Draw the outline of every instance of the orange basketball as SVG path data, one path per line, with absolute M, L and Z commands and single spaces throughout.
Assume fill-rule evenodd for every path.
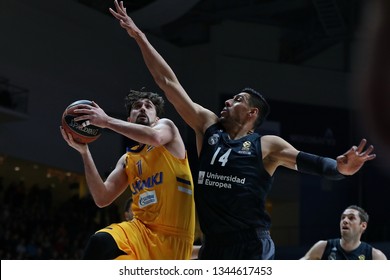
M 66 133 L 71 134 L 73 138 L 76 142 L 83 143 L 90 143 L 94 141 L 99 138 L 102 132 L 102 128 L 93 125 L 89 125 L 84 127 L 82 125 L 83 121 L 75 121 L 74 118 L 81 115 L 74 112 L 74 106 L 82 104 L 92 105 L 92 102 L 88 100 L 78 100 L 69 105 L 65 110 L 62 116 L 62 126 Z

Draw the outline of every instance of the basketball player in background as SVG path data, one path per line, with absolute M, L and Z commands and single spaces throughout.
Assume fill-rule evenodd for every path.
M 301 259 L 304 260 L 385 260 L 387 259 L 383 252 L 373 247 L 365 242 L 361 241 L 361 237 L 367 228 L 369 216 L 365 210 L 355 205 L 351 205 L 345 209 L 341 216 L 340 223 L 340 230 L 341 238 L 318 241 Z
M 226 101 L 219 116 L 193 101 L 179 82 L 174 72 L 128 15 L 122 1 L 114 0 L 115 9 L 110 9 L 111 14 L 118 20 L 120 25 L 138 45 L 145 62 L 155 81 L 184 120 L 195 131 L 199 162 L 199 175 L 195 193 L 197 213 L 204 239 L 199 254 L 199 259 L 274 259 L 275 247 L 269 232 L 271 225 L 271 219 L 265 208 L 266 198 L 272 186 L 276 170 L 280 167 L 321 176 L 330 179 L 337 180 L 358 172 L 365 162 L 376 158 L 371 145 L 365 150 L 367 141 L 363 138 L 358 146 L 352 146 L 348 151 L 334 159 L 311 154 L 296 149 L 289 143 L 280 137 L 273 135 L 260 135 L 254 131 L 260 126 L 269 113 L 268 103 L 260 93 L 250 88 L 245 88 Z
M 84 164 L 86 180 L 91 194 L 98 207 L 104 207 L 109 205 L 130 186 L 133 200 L 132 208 L 134 216 L 132 220 L 111 225 L 98 231 L 90 237 L 83 258 L 88 259 L 190 259 L 194 240 L 195 222 L 195 214 L 193 194 L 193 181 L 184 144 L 178 129 L 170 119 L 160 118 L 163 111 L 164 99 L 155 93 L 140 91 L 130 91 L 125 100 L 128 116 L 127 121 L 109 117 L 95 102 L 91 105 L 78 105 L 74 112 L 84 114 L 74 119 L 78 122 L 83 122 L 86 126 L 91 124 L 103 128 L 109 129 L 130 138 L 139 143 L 120 157 L 114 169 L 104 182 L 99 174 L 87 144 L 81 144 L 74 141 L 71 135 L 66 133 L 61 127 L 61 132 L 65 141 L 80 153 Z

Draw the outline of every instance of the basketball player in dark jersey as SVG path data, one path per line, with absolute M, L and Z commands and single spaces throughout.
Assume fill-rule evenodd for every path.
M 340 223 L 340 230 L 341 238 L 318 241 L 305 255 L 302 259 L 305 260 L 378 260 L 385 260 L 387 259 L 383 252 L 378 249 L 374 248 L 366 242 L 361 241 L 361 237 L 367 228 L 369 217 L 365 210 L 355 205 L 351 205 L 345 209 L 341 216 Z
M 325 176 L 331 179 L 339 179 L 346 175 L 351 175 L 357 172 L 366 161 L 374 159 L 373 145 L 364 150 L 367 142 L 364 138 L 358 146 L 354 146 L 336 160 L 298 151 L 290 144 L 280 137 L 271 135 L 262 136 L 254 132 L 255 128 L 261 125 L 269 111 L 269 106 L 263 96 L 258 92 L 250 88 L 243 89 L 226 102 L 219 116 L 198 104 L 193 102 L 181 85 L 171 68 L 150 43 L 144 34 L 127 14 L 122 2 L 115 1 L 115 9 L 110 9 L 111 14 L 118 19 L 120 24 L 139 46 L 145 62 L 155 81 L 184 120 L 195 132 L 200 165 L 195 192 L 195 203 L 201 228 L 204 235 L 203 245 L 199 253 L 199 259 L 273 259 L 275 252 L 274 244 L 269 234 L 271 220 L 265 209 L 265 201 L 273 181 L 273 175 L 279 166 L 310 173 Z

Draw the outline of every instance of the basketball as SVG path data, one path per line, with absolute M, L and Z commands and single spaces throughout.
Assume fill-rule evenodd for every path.
M 81 115 L 74 112 L 74 107 L 81 104 L 92 105 L 92 102 L 88 100 L 78 100 L 69 105 L 65 110 L 62 116 L 62 126 L 66 133 L 71 134 L 74 140 L 79 143 L 83 143 L 87 144 L 92 142 L 99 138 L 102 132 L 102 128 L 93 125 L 89 125 L 84 127 L 82 126 L 83 121 L 78 121 L 78 122 L 73 119 L 76 117 Z

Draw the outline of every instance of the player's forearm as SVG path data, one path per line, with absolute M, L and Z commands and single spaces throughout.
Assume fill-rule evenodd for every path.
M 81 154 L 84 165 L 85 175 L 87 184 L 90 192 L 95 202 L 98 207 L 102 207 L 106 206 L 111 203 L 107 201 L 106 188 L 102 179 L 97 169 L 95 164 L 89 151 L 86 153 Z
M 137 32 L 138 36 L 134 37 L 140 49 L 145 63 L 150 72 L 158 86 L 165 92 L 170 91 L 166 89 L 170 87 L 174 84 L 178 82 L 177 77 L 171 68 L 165 60 L 150 43 L 144 33 L 138 33 Z
M 140 125 L 109 117 L 107 121 L 106 128 L 110 129 L 118 133 L 139 143 L 141 143 L 156 146 L 160 146 L 161 144 L 159 133 L 152 128 L 148 126 Z
M 210 111 L 194 103 L 182 86 L 178 80 L 176 75 L 172 69 L 165 60 L 151 44 L 146 37 L 146 35 L 138 31 L 136 36 L 132 36 L 136 41 L 140 49 L 146 65 L 158 86 L 163 90 L 165 95 L 168 100 L 175 108 L 180 115 L 185 121 L 188 124 L 196 131 L 203 131 L 205 124 L 215 123 L 216 119 L 216 115 Z

